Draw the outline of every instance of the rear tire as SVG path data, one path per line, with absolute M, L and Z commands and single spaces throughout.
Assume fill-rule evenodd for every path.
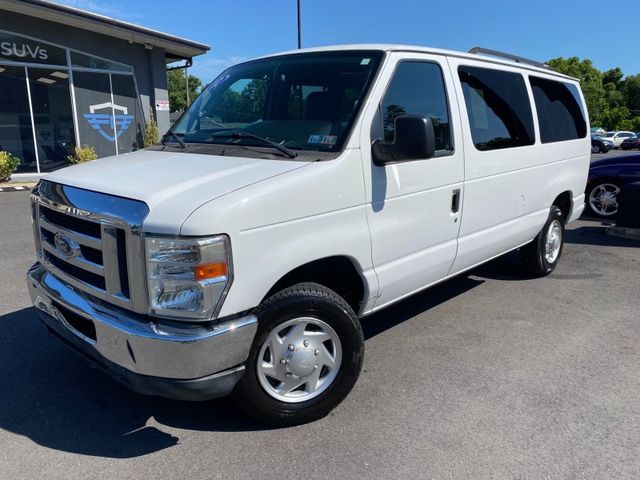
M 534 239 L 534 240 L 520 249 L 521 260 L 526 271 L 535 277 L 542 277 L 548 275 L 554 270 L 557 265 L 561 255 L 564 243 L 564 219 L 562 211 L 555 205 L 550 208 L 549 216 L 543 228 Z
M 245 373 L 233 392 L 236 402 L 243 411 L 260 422 L 276 426 L 291 426 L 305 423 L 324 417 L 346 397 L 356 382 L 362 367 L 364 355 L 364 336 L 357 316 L 344 299 L 330 289 L 315 283 L 300 283 L 280 291 L 265 300 L 257 309 L 258 330 L 247 360 Z

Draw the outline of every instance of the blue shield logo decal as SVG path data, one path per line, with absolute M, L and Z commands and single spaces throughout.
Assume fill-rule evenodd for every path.
M 90 105 L 90 113 L 83 115 L 93 129 L 97 130 L 99 134 L 112 143 L 123 134 L 129 127 L 134 119 L 134 115 L 129 115 L 126 107 L 117 105 L 111 102 L 101 103 L 103 104 Z M 99 113 L 102 109 L 105 113 Z

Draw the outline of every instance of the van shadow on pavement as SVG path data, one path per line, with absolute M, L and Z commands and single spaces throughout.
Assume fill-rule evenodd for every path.
M 179 438 L 161 430 L 162 425 L 181 429 L 204 431 L 253 431 L 268 428 L 253 421 L 236 408 L 232 399 L 226 398 L 203 402 L 184 402 L 136 394 L 105 375 L 49 334 L 39 320 L 33 308 L 25 308 L 0 317 L 0 428 L 24 436 L 45 447 L 73 453 L 112 458 L 133 458 L 172 447 L 179 442 Z M 461 277 L 435 287 L 373 315 L 363 322 L 364 338 L 371 338 L 484 282 Z
M 53 449 L 87 455 L 117 458 L 131 458 L 166 449 L 178 443 L 180 439 L 157 428 L 154 423 L 190 430 L 219 431 L 250 431 L 264 428 L 242 414 L 228 398 L 204 402 L 183 402 L 133 393 L 90 365 L 48 333 L 37 317 L 34 308 L 26 308 L 0 317 L 0 428 L 26 437 L 39 444 Z

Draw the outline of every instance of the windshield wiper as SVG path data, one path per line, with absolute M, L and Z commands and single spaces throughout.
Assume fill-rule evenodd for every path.
M 212 135 L 212 138 L 227 138 L 236 139 L 249 138 L 258 140 L 276 149 L 280 152 L 285 155 L 289 158 L 293 158 L 297 157 L 297 153 L 290 149 L 282 145 L 267 138 L 247 132 L 241 131 L 234 132 L 219 132 Z
M 172 137 L 175 139 L 182 149 L 186 149 L 187 147 L 186 143 L 175 133 L 171 131 L 168 131 L 163 137 L 161 141 L 162 145 L 166 147 L 167 141 L 167 137 Z

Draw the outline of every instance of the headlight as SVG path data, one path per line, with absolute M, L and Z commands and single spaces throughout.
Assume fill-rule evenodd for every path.
M 203 319 L 212 318 L 218 311 L 231 279 L 230 249 L 228 237 L 223 236 L 195 239 L 146 236 L 146 248 L 147 276 L 149 298 L 149 314 L 178 318 Z

